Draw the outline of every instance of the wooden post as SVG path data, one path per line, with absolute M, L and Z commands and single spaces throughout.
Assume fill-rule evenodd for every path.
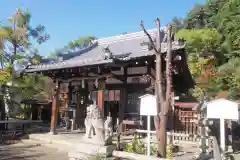
M 97 97 L 97 104 L 101 111 L 101 113 L 100 113 L 102 118 L 104 118 L 104 105 L 103 94 L 103 90 L 98 90 L 97 95 L 98 99 Z
M 71 80 L 68 84 L 68 106 L 72 104 L 72 83 Z
M 127 107 L 127 95 L 128 97 L 127 92 L 127 68 L 125 67 L 122 69 L 124 70 L 124 74 L 123 87 L 121 91 L 122 102 L 121 103 L 119 111 L 119 131 L 121 132 L 125 131 L 124 130 L 123 124 L 124 116 L 125 107 Z
M 58 105 L 57 107 L 59 99 L 59 83 L 57 80 L 55 84 L 56 86 L 55 91 L 53 96 L 52 103 L 52 111 L 51 120 L 50 133 L 52 134 L 56 134 L 56 129 L 57 119 L 58 113 L 57 115 L 58 108 L 57 110 Z
M 38 110 L 38 119 L 36 120 L 42 120 L 42 105 L 39 105 L 41 106 L 37 108 Z

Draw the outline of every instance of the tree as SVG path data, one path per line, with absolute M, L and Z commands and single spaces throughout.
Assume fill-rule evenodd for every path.
M 43 25 L 39 25 L 35 28 L 32 28 L 29 24 L 31 15 L 28 11 L 22 12 L 19 8 L 16 13 L 14 13 L 12 17 L 9 18 L 9 24 L 2 25 L 0 28 L 1 43 L 0 46 L 1 46 L 0 51 L 1 49 L 2 70 L 7 70 L 11 71 L 11 68 L 15 60 L 16 61 L 21 61 L 24 59 L 28 59 L 33 62 L 35 57 L 31 55 L 31 59 L 27 54 L 26 56 L 25 51 L 29 48 L 31 44 L 29 40 L 30 38 L 31 37 L 39 43 L 43 42 L 49 38 L 49 34 L 45 33 L 45 29 Z M 1 82 L 3 83 L 7 82 L 11 80 L 10 76 L 4 76 L 4 78 L 0 78 L 0 79 L 5 80 Z
M 194 7 L 188 14 L 184 21 L 185 23 L 185 27 L 189 29 L 196 28 L 201 28 L 205 27 L 206 21 L 205 16 L 206 18 L 205 10 L 204 6 L 200 4 L 196 4 Z
M 89 45 L 90 42 L 96 39 L 96 37 L 92 36 L 84 36 L 86 37 L 81 37 L 76 40 L 70 42 L 64 47 L 72 50 L 77 50 L 83 48 L 84 48 Z
M 198 28 L 208 27 L 209 28 L 215 28 L 221 35 L 222 43 L 221 41 L 221 46 L 222 52 L 225 52 L 225 54 L 231 57 L 232 56 L 236 56 L 236 54 L 239 54 L 240 50 L 238 45 L 240 41 L 239 39 L 240 31 L 240 19 L 239 15 L 240 5 L 238 0 L 211 0 L 206 3 L 207 4 L 201 5 L 196 5 L 189 13 L 185 19 L 184 22 L 185 27 L 189 29 Z M 197 25 L 200 24 L 202 25 Z
M 237 68 L 239 59 L 238 59 L 240 51 L 239 45 L 240 43 L 240 19 L 239 15 L 240 5 L 238 0 L 210 0 L 202 5 L 197 5 L 192 9 L 184 20 L 184 27 L 190 30 L 180 30 L 177 34 L 178 36 L 185 37 L 186 41 L 189 64 L 190 69 L 197 83 L 196 87 L 192 93 L 199 98 L 204 95 L 210 98 L 221 97 L 226 97 L 234 99 L 238 99 L 239 85 L 237 85 L 238 81 L 238 72 L 234 71 L 234 67 Z M 231 66 L 232 70 L 229 70 L 229 66 Z
M 235 56 L 240 54 L 240 50 L 239 46 L 240 42 L 240 4 L 238 0 L 226 0 L 221 9 L 216 15 L 216 20 L 217 28 L 219 31 L 223 36 L 223 46 L 226 51 L 228 51 L 228 54 Z
M 1 55 L 1 65 L 2 69 L 0 75 L 0 80 L 1 84 L 5 84 L 11 81 L 12 85 L 10 91 L 14 91 L 10 93 L 14 95 L 20 91 L 24 94 L 31 93 L 31 90 L 26 91 L 21 87 L 22 83 L 27 84 L 23 87 L 30 88 L 37 85 L 35 84 L 29 83 L 29 79 L 33 78 L 30 76 L 24 76 L 23 79 L 13 79 L 12 75 L 15 65 L 30 63 L 38 63 L 40 56 L 36 52 L 31 54 L 27 54 L 27 52 L 31 46 L 30 37 L 37 41 L 37 43 L 41 44 L 49 38 L 49 34 L 45 33 L 45 28 L 42 24 L 34 28 L 29 25 L 30 20 L 31 16 L 28 10 L 24 12 L 17 8 L 17 12 L 12 15 L 9 19 L 9 23 L 5 24 L 0 27 L 0 35 L 1 39 L 0 43 L 1 49 L 0 47 Z M 9 90 L 5 90 L 5 96 L 8 95 Z M 33 79 L 37 79 L 36 75 Z M 32 93 L 31 96 L 35 96 Z
M 240 59 L 238 56 L 237 58 L 233 58 L 231 59 L 226 63 L 218 68 L 218 72 L 223 74 L 218 75 L 217 79 L 216 80 L 223 91 L 225 91 L 227 97 L 234 100 L 240 99 Z
M 218 57 L 221 57 L 221 52 L 219 51 L 220 47 L 220 41 L 221 37 L 219 33 L 218 33 L 216 29 L 211 29 L 206 28 L 202 29 L 183 29 L 179 31 L 176 35 L 176 37 L 183 37 L 186 41 L 186 47 L 188 55 L 188 61 L 190 70 L 197 83 L 196 87 L 195 88 L 192 92 L 194 96 L 200 99 L 207 92 L 207 88 L 205 87 L 204 87 L 207 82 L 211 81 L 212 75 L 215 69 L 214 68 L 218 63 Z
M 180 18 L 174 17 L 171 22 L 170 24 L 173 28 L 173 32 L 175 32 L 175 33 L 181 29 L 185 28 L 184 27 L 184 23 L 182 18 Z
M 47 57 L 47 58 L 52 59 L 57 59 L 58 55 L 58 53 L 56 52 L 51 52 Z

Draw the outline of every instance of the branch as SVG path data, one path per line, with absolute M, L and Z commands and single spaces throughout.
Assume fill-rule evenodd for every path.
M 2 54 L 5 59 L 9 61 L 10 61 L 12 56 L 5 51 L 3 51 L 3 54 Z
M 151 37 L 150 35 L 146 30 L 144 26 L 143 21 L 141 21 L 140 25 L 143 31 L 147 36 L 148 37 L 151 44 L 155 52 L 158 53 L 158 52 Z

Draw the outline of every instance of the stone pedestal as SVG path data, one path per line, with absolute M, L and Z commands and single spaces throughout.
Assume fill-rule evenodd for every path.
M 92 144 L 84 142 L 80 142 L 76 147 L 77 149 L 68 153 L 69 160 L 77 160 L 86 159 L 86 158 L 91 156 L 96 155 L 107 157 L 111 156 L 113 152 L 116 148 L 116 146 L 115 144 L 104 146 L 105 145 L 96 144 Z

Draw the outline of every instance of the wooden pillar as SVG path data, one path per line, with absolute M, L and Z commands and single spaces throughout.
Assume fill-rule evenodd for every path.
M 68 84 L 68 94 L 67 92 L 68 96 L 68 105 L 71 105 L 72 103 L 72 83 L 71 80 Z
M 101 111 L 101 117 L 104 118 L 104 105 L 103 94 L 103 90 L 98 90 L 97 95 L 98 99 L 97 97 L 97 104 Z
M 81 79 L 80 83 L 79 81 L 77 100 L 76 117 L 74 118 L 75 120 L 76 127 L 74 128 L 78 129 L 82 129 L 80 130 L 84 129 L 85 125 L 84 126 L 84 122 L 86 115 L 86 102 L 88 94 L 88 90 L 87 79 Z
M 56 86 L 52 100 L 52 107 L 51 122 L 50 129 L 50 133 L 55 134 L 56 134 L 56 129 L 57 119 L 58 113 L 57 113 L 58 111 L 57 106 L 58 108 L 59 94 L 59 83 L 57 80 L 55 84 Z
M 42 120 L 42 106 L 41 104 L 38 108 L 38 120 Z
M 129 99 L 127 99 L 128 95 L 127 88 L 127 67 L 125 67 L 123 68 L 124 72 L 123 87 L 121 90 L 121 100 L 122 100 L 119 110 L 119 131 L 122 132 L 124 131 L 123 125 L 124 115 L 125 108 L 126 108 L 128 104 L 127 100 Z

